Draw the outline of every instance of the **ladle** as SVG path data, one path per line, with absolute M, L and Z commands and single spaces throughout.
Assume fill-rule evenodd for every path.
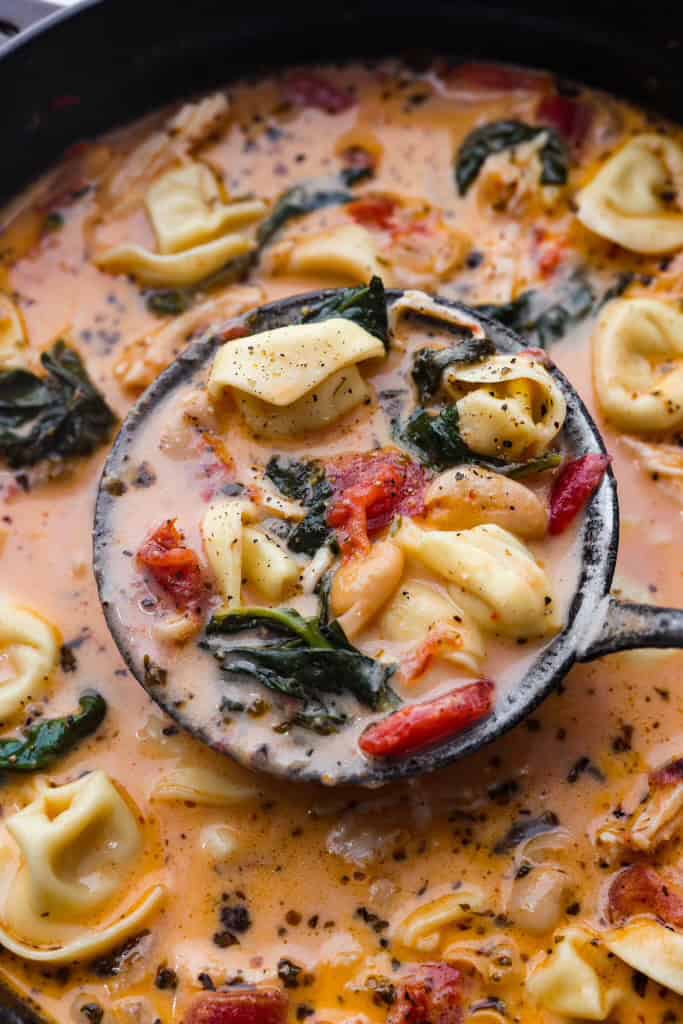
M 576 662 L 584 663 L 614 652 L 638 648 L 683 648 L 683 610 L 616 601 L 610 594 L 619 543 L 619 512 L 616 481 L 610 469 L 585 511 L 581 531 L 581 570 L 564 629 L 542 650 L 512 692 L 499 702 L 494 713 L 469 731 L 401 760 L 370 762 L 361 771 L 340 767 L 332 779 L 326 772 L 324 782 L 378 785 L 402 778 L 433 771 L 488 744 L 522 721 L 559 685 Z M 102 478 L 118 478 L 125 468 L 128 452 L 135 437 L 159 402 L 192 376 L 207 369 L 222 339 L 212 334 L 195 342 L 170 366 L 143 395 L 126 418 L 105 467 Z M 603 439 L 579 395 L 556 366 L 549 369 L 565 395 L 568 409 L 564 432 L 565 443 L 571 456 L 605 452 Z M 332 295 L 328 290 L 276 301 L 220 327 L 220 333 L 245 323 L 248 315 L 258 314 L 259 331 L 299 321 L 303 308 Z M 178 724 L 206 744 L 245 763 L 244 753 L 231 746 L 230 736 L 195 722 L 187 708 L 178 708 L 164 696 L 163 688 L 147 686 L 148 692 Z M 115 498 L 101 485 L 97 499 L 94 529 L 94 567 L 101 599 L 106 575 L 108 547 L 112 541 L 109 520 Z M 522 339 L 504 325 L 464 305 L 439 299 L 435 300 L 446 311 L 455 309 L 479 321 L 500 352 L 516 352 L 526 347 Z M 132 674 L 145 687 L 145 671 L 128 646 L 126 632 L 113 603 L 103 599 L 104 614 L 113 637 Z M 287 773 L 298 780 L 320 781 L 320 773 L 305 767 Z M 249 766 L 277 772 L 278 768 L 267 760 L 249 761 Z M 387 292 L 388 308 L 404 294 L 398 290 Z

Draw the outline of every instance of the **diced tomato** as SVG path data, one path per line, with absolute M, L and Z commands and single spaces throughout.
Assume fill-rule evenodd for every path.
M 367 197 L 355 201 L 347 205 L 346 210 L 355 221 L 365 227 L 373 227 L 380 230 L 391 231 L 395 226 L 393 219 L 397 210 L 397 202 L 387 197 Z
M 608 893 L 608 915 L 611 922 L 620 922 L 636 914 L 644 913 L 653 914 L 667 924 L 676 927 L 683 927 L 683 893 L 677 885 L 659 871 L 643 863 L 637 863 L 619 872 L 611 884 Z
M 405 683 L 409 683 L 423 674 L 427 670 L 433 659 L 445 650 L 456 650 L 462 646 L 462 636 L 455 626 L 448 622 L 435 623 L 429 630 L 427 637 L 410 655 L 401 661 L 401 678 Z
M 198 558 L 195 552 L 184 545 L 184 538 L 174 519 L 168 519 L 143 544 L 137 554 L 137 562 L 151 574 L 155 581 L 172 599 L 178 609 L 187 610 L 197 606 L 200 600 L 203 588 L 203 583 Z
M 471 727 L 491 713 L 494 701 L 495 685 L 491 680 L 479 680 L 430 701 L 405 707 L 367 729 L 360 738 L 359 745 L 364 754 L 374 757 L 394 757 L 407 755 L 449 738 Z
M 387 1024 L 460 1024 L 463 1018 L 462 1001 L 463 977 L 455 967 L 445 963 L 426 963 L 418 966 L 403 978 L 397 989 L 397 998 L 387 1018 Z
M 545 278 L 552 276 L 561 264 L 564 252 L 562 247 L 558 244 L 549 243 L 540 248 L 537 263 L 540 274 Z
M 488 91 L 502 92 L 513 91 L 545 91 L 550 88 L 551 80 L 547 73 L 483 62 L 465 62 L 449 70 L 446 76 L 448 85 L 462 85 Z
M 553 484 L 550 497 L 549 531 L 551 535 L 559 535 L 570 525 L 598 488 L 607 470 L 611 460 L 607 455 L 589 454 L 578 459 L 567 462 L 561 469 Z
M 235 989 L 223 992 L 209 992 L 198 997 L 191 1007 L 183 1024 L 285 1024 L 287 1017 L 288 999 L 280 989 L 271 989 Z
M 349 92 L 341 89 L 316 73 L 304 71 L 293 71 L 285 78 L 283 91 L 286 100 L 297 107 L 312 107 L 330 114 L 335 114 L 345 111 L 354 105 L 356 101 Z
M 427 482 L 425 469 L 402 453 L 391 451 L 380 451 L 375 453 L 339 457 L 326 464 L 326 474 L 333 490 L 333 497 L 328 513 L 328 524 L 339 531 L 338 538 L 344 555 L 348 557 L 368 550 L 370 538 L 389 524 L 396 513 L 417 516 L 424 513 L 423 493 Z
M 580 99 L 555 94 L 543 97 L 539 102 L 536 113 L 537 120 L 542 124 L 555 128 L 568 144 L 577 150 L 585 140 L 592 124 L 595 112 L 593 106 Z

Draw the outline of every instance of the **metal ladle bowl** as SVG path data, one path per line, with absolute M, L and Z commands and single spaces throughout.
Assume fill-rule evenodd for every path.
M 494 713 L 473 728 L 442 743 L 401 759 L 380 761 L 369 760 L 363 772 L 351 771 L 340 765 L 334 783 L 377 785 L 435 770 L 478 750 L 521 722 L 560 684 L 575 663 L 588 662 L 610 653 L 637 648 L 683 648 L 683 614 L 681 610 L 617 601 L 610 594 L 619 544 L 619 512 L 616 480 L 610 468 L 584 513 L 581 534 L 582 566 L 565 627 L 540 653 L 512 691 L 498 703 Z M 143 395 L 126 418 L 103 471 L 103 479 L 121 476 L 133 440 L 159 402 L 187 379 L 207 367 L 221 343 L 220 337 L 208 336 L 194 343 L 167 369 Z M 152 697 L 179 725 L 206 744 L 245 763 L 245 756 L 230 746 L 230 738 L 204 728 L 189 720 L 183 711 L 164 699 L 163 689 L 146 687 L 143 667 L 133 657 L 120 619 L 112 603 L 101 601 L 108 627 L 131 672 Z M 549 369 L 568 401 L 564 437 L 570 456 L 606 452 L 601 435 L 577 392 L 556 366 Z M 304 308 L 334 294 L 327 290 L 273 302 L 221 326 L 221 330 L 257 321 L 259 331 L 298 322 Z M 94 531 L 94 568 L 101 599 L 107 563 L 107 549 L 112 537 L 109 521 L 114 499 L 105 487 L 100 486 L 96 504 Z M 511 329 L 463 304 L 436 299 L 445 309 L 458 310 L 479 321 L 499 351 L 513 353 L 527 347 Z M 304 768 L 287 774 L 298 781 L 321 781 L 317 772 Z M 278 771 L 268 761 L 249 762 L 251 768 Z M 388 308 L 404 294 L 398 290 L 387 292 Z

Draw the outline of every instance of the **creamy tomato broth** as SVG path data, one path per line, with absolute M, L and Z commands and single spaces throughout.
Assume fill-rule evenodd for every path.
M 557 83 L 549 74 L 440 61 L 420 71 L 394 63 L 287 73 L 186 104 L 77 149 L 5 212 L 0 333 L 0 566 L 0 705 L 3 776 L 1 932 L 3 979 L 57 1021 L 354 1020 L 527 1020 L 600 1019 L 674 1021 L 681 1015 L 683 922 L 677 866 L 680 799 L 680 654 L 627 653 L 574 669 L 563 686 L 518 729 L 477 755 L 432 776 L 373 792 L 299 784 L 245 771 L 177 728 L 129 674 L 104 623 L 92 574 L 90 544 L 94 500 L 114 423 L 189 341 L 264 302 L 321 287 L 362 287 L 376 274 L 387 287 L 418 289 L 486 308 L 518 330 L 530 348 L 545 347 L 584 397 L 606 439 L 621 492 L 622 536 L 616 590 L 621 596 L 677 606 L 683 600 L 676 544 L 680 519 L 681 183 L 681 130 L 611 97 Z M 177 613 L 135 558 L 155 529 L 174 518 L 183 534 L 175 550 L 195 551 L 208 585 L 201 626 L 224 600 L 201 534 L 200 515 L 234 482 L 263 490 L 263 467 L 273 452 L 320 460 L 396 445 L 374 396 L 406 372 L 411 348 L 452 345 L 454 339 L 407 318 L 390 356 L 356 364 L 371 397 L 317 437 L 251 440 L 240 417 L 263 409 L 226 393 L 215 400 L 219 442 L 198 453 L 196 421 L 207 410 L 160 405 L 135 443 L 134 473 L 111 504 L 119 542 L 107 586 L 129 590 L 120 606 L 135 651 L 151 655 L 151 671 L 192 658 L 206 680 L 215 663 L 192 636 L 176 646 L 153 629 Z M 410 689 L 393 680 L 409 704 L 490 674 L 502 694 L 537 648 L 486 629 L 482 672 L 450 670 L 441 649 Z M 546 570 L 561 603 L 571 588 L 573 538 L 580 517 L 557 539 L 523 540 Z M 398 657 L 402 668 L 415 648 L 379 640 L 381 613 L 352 642 L 369 655 Z M 314 758 L 357 735 L 377 714 L 365 709 L 349 728 L 315 739 Z M 317 596 L 266 600 L 246 583 L 245 598 L 316 614 Z M 477 390 L 459 383 L 425 404 L 430 416 Z M 548 501 L 558 470 L 519 482 Z M 279 757 L 295 756 L 299 726 L 277 735 Z M 246 726 L 272 733 L 270 711 Z M 401 515 L 401 520 L 425 529 L 425 517 Z

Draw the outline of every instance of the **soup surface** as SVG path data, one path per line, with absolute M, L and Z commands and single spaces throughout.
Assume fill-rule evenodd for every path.
M 677 540 L 681 514 L 683 155 L 681 130 L 613 98 L 561 83 L 539 71 L 441 62 L 420 70 L 395 63 L 288 72 L 280 78 L 239 84 L 76 149 L 4 213 L 0 333 L 0 757 L 3 768 L 0 910 L 0 970 L 7 983 L 59 1022 L 367 1021 L 564 1020 L 676 1021 L 683 1013 L 683 892 L 676 873 L 683 772 L 680 764 L 681 654 L 633 651 L 581 667 L 519 728 L 475 756 L 435 774 L 378 790 L 303 784 L 249 772 L 186 734 L 153 703 L 125 666 L 104 622 L 91 567 L 93 505 L 115 422 L 187 344 L 268 301 L 322 287 L 360 288 L 379 276 L 386 287 L 431 293 L 481 308 L 515 328 L 532 350 L 545 349 L 578 389 L 603 431 L 619 486 L 623 529 L 616 593 L 643 602 L 683 605 Z M 264 473 L 273 455 L 329 466 L 349 453 L 407 457 L 424 491 L 461 462 L 437 467 L 397 440 L 390 423 L 414 413 L 414 355 L 463 343 L 461 332 L 408 315 L 393 327 L 388 356 L 376 349 L 378 334 L 357 325 L 368 361 L 354 364 L 353 402 L 319 426 L 311 387 L 281 406 L 279 435 L 273 437 L 274 394 L 227 385 L 202 391 L 211 362 L 156 408 L 130 457 L 130 476 L 107 480 L 117 538 L 108 584 L 121 628 L 159 686 L 167 669 L 213 676 L 234 706 L 228 717 L 255 742 L 278 721 L 261 686 L 226 685 L 200 639 L 191 597 L 201 593 L 201 622 L 235 608 L 201 525 L 207 509 L 258 498 L 259 516 L 239 526 L 271 541 L 285 577 L 248 569 L 238 577 L 240 606 L 295 607 L 305 616 L 318 615 L 315 572 L 355 563 L 341 519 L 331 563 L 290 549 L 291 529 L 306 513 Z M 408 705 L 491 676 L 500 700 L 550 634 L 481 627 L 485 652 L 469 664 L 445 656 L 472 649 L 449 634 L 426 650 L 412 684 L 405 669 L 436 620 L 430 611 L 422 638 L 385 626 L 395 590 L 360 624 L 347 616 L 351 642 L 366 656 L 401 667 L 391 684 Z M 576 576 L 575 542 L 580 516 L 558 537 L 493 520 L 527 547 L 553 587 L 559 626 Z M 430 507 L 404 510 L 360 543 L 397 545 L 405 527 L 454 534 L 493 525 L 457 519 L 442 492 Z M 550 438 L 491 435 L 478 456 L 494 468 L 562 450 L 561 424 Z M 378 714 L 367 709 L 347 727 L 310 733 L 316 771 L 343 757 Z M 298 764 L 306 731 L 300 723 L 276 733 L 279 766 Z M 454 379 L 451 395 L 469 451 L 482 444 L 467 429 L 473 382 Z M 454 599 L 437 570 L 419 564 L 412 541 L 409 582 Z M 481 399 L 521 401 L 536 430 L 544 415 L 531 390 L 502 393 L 496 380 Z M 557 468 L 515 482 L 545 510 Z M 164 587 L 139 552 L 168 523 L 180 532 L 155 538 L 167 571 Z M 432 418 L 445 408 L 439 374 L 424 406 Z M 378 396 L 404 389 L 413 396 L 403 409 Z M 353 607 L 337 595 L 337 619 Z M 245 344 L 239 329 L 224 347 Z M 542 353 L 519 357 L 543 367 Z

